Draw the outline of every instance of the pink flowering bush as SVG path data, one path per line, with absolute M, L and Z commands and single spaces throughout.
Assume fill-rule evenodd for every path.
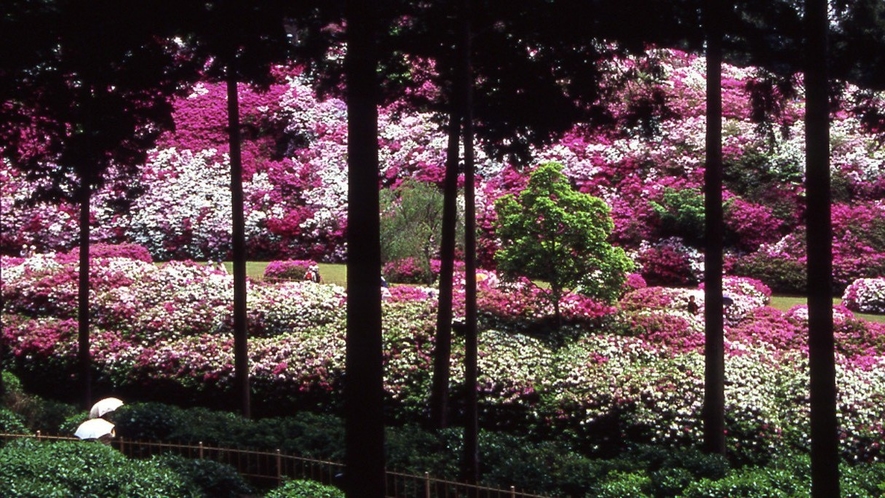
M 856 312 L 885 314 L 885 277 L 878 278 L 869 278 L 857 279 L 848 286 L 842 296 L 842 304 L 848 309 Z
M 641 276 L 651 285 L 670 285 L 679 286 L 695 284 L 701 281 L 703 277 L 703 264 L 700 252 L 693 248 L 686 246 L 679 238 L 669 238 L 654 244 L 642 244 L 635 259 L 638 265 Z
M 265 279 L 269 281 L 280 280 L 303 280 L 308 269 L 317 263 L 309 260 L 275 260 L 269 262 L 265 268 L 263 275 Z
M 426 284 L 431 282 L 431 269 L 423 265 L 416 258 L 408 257 L 388 262 L 382 266 L 382 274 L 388 282 L 395 283 L 418 284 Z

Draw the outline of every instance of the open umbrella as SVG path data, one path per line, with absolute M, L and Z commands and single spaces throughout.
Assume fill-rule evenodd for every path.
M 106 414 L 115 410 L 124 404 L 122 400 L 113 397 L 109 397 L 98 401 L 92 407 L 89 414 L 90 418 L 98 418 L 103 416 Z
M 100 418 L 94 418 L 80 424 L 74 434 L 77 437 L 84 440 L 91 439 L 98 439 L 104 436 L 114 436 L 114 424 Z

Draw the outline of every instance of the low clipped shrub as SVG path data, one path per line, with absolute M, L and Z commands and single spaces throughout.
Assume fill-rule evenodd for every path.
M 100 443 L 63 441 L 55 442 L 20 439 L 8 443 L 0 449 L 0 489 L 4 498 L 59 496 L 86 497 L 154 498 L 160 496 L 193 497 L 209 496 L 187 486 L 184 479 L 174 471 L 157 460 L 130 460 L 111 447 Z
M 264 498 L 344 498 L 344 493 L 335 487 L 318 483 L 313 481 L 299 480 L 286 481 L 282 486 L 281 486 L 267 493 Z
M 4 410 L 13 415 L 25 429 L 21 431 L 8 431 L 18 433 L 35 433 L 39 431 L 43 433 L 56 433 L 66 419 L 76 414 L 79 410 L 73 405 L 27 393 L 19 380 L 12 372 L 4 371 L 2 373 L 5 392 L 1 401 Z
M 27 434 L 30 432 L 20 417 L 11 411 L 5 408 L 0 408 L 0 433 L 15 434 Z
M 241 477 L 233 467 L 211 460 L 186 458 L 178 455 L 162 455 L 156 459 L 159 464 L 171 469 L 180 476 L 191 489 L 198 489 L 203 496 L 215 498 L 239 498 L 254 492 L 253 488 Z
M 317 263 L 310 260 L 283 260 L 281 261 L 272 261 L 268 263 L 264 270 L 263 276 L 265 280 L 272 281 L 281 281 L 304 280 L 305 275 L 310 267 Z
M 152 263 L 153 259 L 147 248 L 138 244 L 131 243 L 115 244 L 98 243 L 90 245 L 89 250 L 90 259 L 109 258 L 124 258 L 136 260 L 148 263 Z M 64 262 L 79 262 L 79 246 L 68 252 L 57 255 L 57 259 Z
M 198 407 L 186 409 L 155 402 L 126 404 L 114 412 L 117 434 L 130 440 L 157 441 L 172 441 L 194 444 L 200 442 L 204 444 L 225 447 L 253 448 L 268 451 L 280 450 L 305 457 L 332 460 L 342 460 L 344 455 L 344 422 L 336 416 L 306 412 L 299 412 L 291 416 L 256 419 L 245 419 L 234 413 L 223 411 L 216 411 Z
M 732 271 L 737 275 L 749 277 L 763 281 L 773 292 L 789 294 L 804 294 L 807 290 L 807 270 L 804 262 L 786 254 L 770 254 L 761 250 L 737 259 Z

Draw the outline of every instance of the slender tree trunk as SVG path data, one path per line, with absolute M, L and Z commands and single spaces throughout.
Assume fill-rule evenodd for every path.
M 231 175 L 232 221 L 232 240 L 234 292 L 233 326 L 234 330 L 235 389 L 239 396 L 242 415 L 247 418 L 251 417 L 251 405 L 249 372 L 247 327 L 245 229 L 244 202 L 241 153 L 237 77 L 234 69 L 228 68 L 227 81 L 227 89 Z
M 705 394 L 703 411 L 704 427 L 704 449 L 710 453 L 725 454 L 724 338 L 723 295 L 722 273 L 723 269 L 723 230 L 721 129 L 722 109 L 721 93 L 722 37 L 721 19 L 722 13 L 721 0 L 706 0 L 704 7 L 707 40 L 706 135 L 705 193 Z
M 805 75 L 806 97 L 806 165 L 809 347 L 811 430 L 812 495 L 816 498 L 840 496 L 838 457 L 838 429 L 836 413 L 836 385 L 832 304 L 832 251 L 831 202 L 829 160 L 829 107 L 827 73 L 827 0 L 806 0 L 806 68 Z
M 346 370 L 344 387 L 346 418 L 345 490 L 347 498 L 382 498 L 385 494 L 385 467 L 383 409 L 383 377 L 381 335 L 381 293 L 379 280 L 381 272 L 379 203 L 379 178 L 377 136 L 377 86 L 376 77 L 377 57 L 374 37 L 377 21 L 374 2 L 367 0 L 348 0 L 346 6 L 348 48 L 345 61 L 348 117 L 348 220 Z
M 470 483 L 478 483 L 479 473 L 478 426 L 478 373 L 477 358 L 478 340 L 476 278 L 476 239 L 474 154 L 472 108 L 471 29 L 470 23 L 471 11 L 471 0 L 461 0 L 461 34 L 463 71 L 461 84 L 465 95 L 463 112 L 464 122 L 465 176 L 465 316 L 466 354 L 465 385 L 466 389 L 465 446 L 464 468 L 466 481 Z
M 88 174 L 81 174 L 78 196 L 80 207 L 79 232 L 79 263 L 78 286 L 78 352 L 80 379 L 83 390 L 83 407 L 88 410 L 92 403 L 92 370 L 90 348 L 89 278 L 90 268 L 89 250 L 90 246 L 90 207 L 91 189 Z
M 430 402 L 431 426 L 440 429 L 448 427 L 448 410 L 453 306 L 453 286 L 454 260 L 457 214 L 457 186 L 461 124 L 461 110 L 463 106 L 463 95 L 461 80 L 462 65 L 458 64 L 455 73 L 448 130 L 448 141 L 446 153 L 446 170 L 444 182 L 444 192 L 441 247 L 440 252 L 441 264 L 440 268 L 436 342 L 434 352 L 434 366 Z

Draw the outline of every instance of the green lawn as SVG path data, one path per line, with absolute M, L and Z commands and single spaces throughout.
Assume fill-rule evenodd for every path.
M 770 306 L 778 309 L 784 311 L 788 310 L 795 305 L 806 304 L 806 298 L 799 296 L 780 296 L 772 295 Z M 868 314 L 860 313 L 855 313 L 855 316 L 873 322 L 885 323 L 885 315 Z M 836 305 L 841 303 L 841 298 L 834 298 L 833 303 Z
M 319 263 L 320 274 L 323 282 L 328 283 L 337 284 L 346 288 L 346 264 L 335 264 Z M 265 268 L 269 262 L 253 261 L 247 262 L 246 271 L 248 277 L 254 280 L 262 280 Z M 228 261 L 224 263 L 229 273 L 233 271 L 233 267 L 232 262 Z

